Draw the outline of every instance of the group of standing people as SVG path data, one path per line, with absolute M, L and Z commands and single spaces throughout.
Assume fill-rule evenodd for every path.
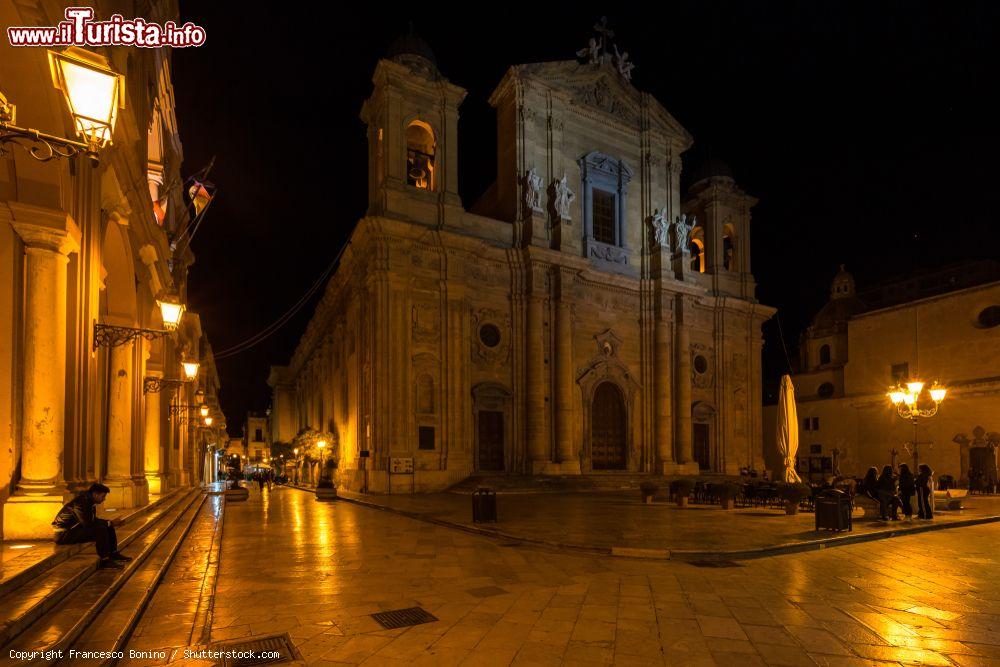
M 898 476 L 889 465 L 884 466 L 881 473 L 873 465 L 867 472 L 857 491 L 879 503 L 880 519 L 884 521 L 899 520 L 898 510 L 902 509 L 905 519 L 912 520 L 913 516 L 912 498 L 916 495 L 918 514 L 918 518 L 925 520 L 933 520 L 933 503 L 934 481 L 933 472 L 927 464 L 919 464 L 916 476 L 906 463 L 900 463 Z

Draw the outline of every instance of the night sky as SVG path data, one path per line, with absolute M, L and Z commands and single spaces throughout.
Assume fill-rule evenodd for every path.
M 497 15 L 433 13 L 428 2 L 395 11 L 377 2 L 378 12 L 306 13 L 300 4 L 265 14 L 237 11 L 233 4 L 181 2 L 182 17 L 207 28 L 207 45 L 173 53 L 175 95 L 187 177 L 217 156 L 210 178 L 219 193 L 192 245 L 197 261 L 190 274 L 189 307 L 200 314 L 216 353 L 244 341 L 281 316 L 323 273 L 366 208 L 366 134 L 358 115 L 378 59 L 411 22 L 434 51 L 443 75 L 468 90 L 459 125 L 460 191 L 468 208 L 495 178 L 495 117 L 486 100 L 510 64 L 570 58 L 585 45 L 595 21 L 606 13 L 618 43 L 635 61 L 633 84 L 653 94 L 695 136 L 695 147 L 685 155 L 686 173 L 708 154 L 728 162 L 740 187 L 761 200 L 753 211 L 751 244 L 759 300 L 776 307 L 792 357 L 801 331 L 824 302 L 838 264 L 845 263 L 860 287 L 901 274 L 960 260 L 999 257 L 997 176 L 1000 144 L 997 74 L 998 2 L 720 3 L 693 1 L 657 3 L 659 15 L 608 10 L 640 3 L 568 4 L 517 3 L 477 4 Z M 285 327 L 248 351 L 219 361 L 223 405 L 232 435 L 239 435 L 245 412 L 268 407 L 268 365 L 287 363 L 322 290 Z M 774 319 L 765 325 L 765 402 L 787 364 Z

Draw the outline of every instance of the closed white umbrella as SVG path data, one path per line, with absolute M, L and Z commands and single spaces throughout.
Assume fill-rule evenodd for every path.
M 777 448 L 783 462 L 783 469 L 781 478 L 786 482 L 802 482 L 795 469 L 795 464 L 798 447 L 798 422 L 794 389 L 790 376 L 786 374 L 782 376 L 777 415 Z

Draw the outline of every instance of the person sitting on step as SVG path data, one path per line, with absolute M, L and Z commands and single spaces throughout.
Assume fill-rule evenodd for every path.
M 118 552 L 117 539 L 114 527 L 110 521 L 97 518 L 96 513 L 97 505 L 103 503 L 110 489 L 101 483 L 93 483 L 87 490 L 78 494 L 63 506 L 52 523 L 56 531 L 55 542 L 59 545 L 95 542 L 97 552 L 100 558 L 99 569 L 123 569 L 123 562 L 133 559 Z

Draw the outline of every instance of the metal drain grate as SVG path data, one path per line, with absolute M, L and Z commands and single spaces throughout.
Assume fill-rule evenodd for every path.
M 410 608 L 370 614 L 374 619 L 386 629 L 394 629 L 438 621 L 438 619 L 430 613 L 419 607 Z
M 731 568 L 744 567 L 741 564 L 730 560 L 702 560 L 700 561 L 690 561 L 689 564 L 696 567 L 707 568 Z
M 288 633 L 248 639 L 237 641 L 212 644 L 204 648 L 213 651 L 217 651 L 225 653 L 220 661 L 216 663 L 219 667 L 245 667 L 288 662 L 299 659 Z M 261 657 L 265 654 L 278 657 Z M 243 657 L 235 657 L 241 653 Z

